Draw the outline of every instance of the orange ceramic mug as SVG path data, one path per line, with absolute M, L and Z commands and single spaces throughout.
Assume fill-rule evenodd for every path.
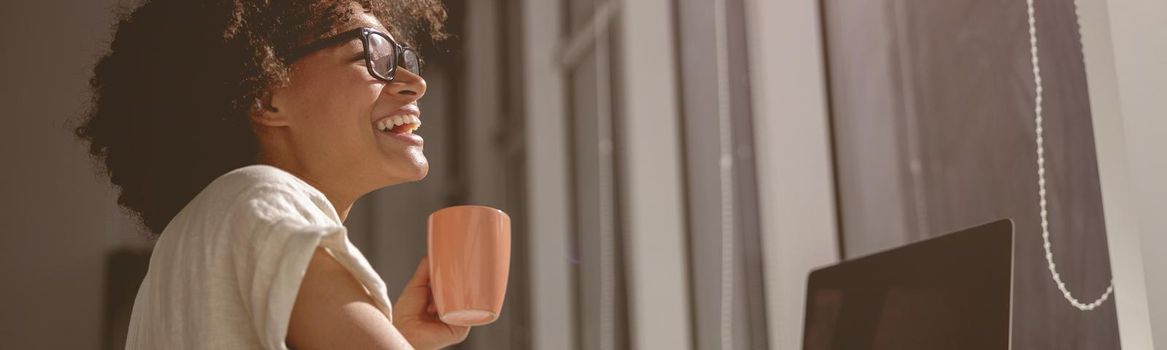
M 453 325 L 474 326 L 491 323 L 497 319 L 504 301 L 509 269 L 511 223 L 509 216 L 503 211 L 486 206 L 466 205 L 445 208 L 432 213 L 428 220 L 428 249 L 433 297 L 440 319 L 445 323 Z

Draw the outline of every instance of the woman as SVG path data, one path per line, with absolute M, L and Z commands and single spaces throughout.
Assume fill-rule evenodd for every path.
M 336 0 L 149 0 L 121 17 L 109 51 L 94 68 L 92 105 L 77 133 L 120 191 L 119 203 L 134 212 L 157 238 L 148 273 L 135 300 L 127 342 L 127 349 L 321 349 L 435 349 L 462 342 L 470 329 L 440 323 L 431 304 L 428 270 L 424 257 L 395 305 L 389 303 L 383 282 L 351 243 L 342 224 L 356 199 L 379 188 L 423 179 L 429 170 L 421 137 L 412 133 L 422 122 L 417 102 L 427 91 L 417 57 L 406 42 L 416 33 L 440 39 L 445 12 L 437 0 L 340 1 Z

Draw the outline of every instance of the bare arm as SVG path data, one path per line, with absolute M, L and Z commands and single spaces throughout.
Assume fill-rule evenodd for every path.
M 391 350 L 412 349 L 408 342 L 379 310 L 354 276 L 322 248 L 318 247 L 310 261 L 292 310 L 287 339 L 288 346 L 297 349 L 382 349 Z

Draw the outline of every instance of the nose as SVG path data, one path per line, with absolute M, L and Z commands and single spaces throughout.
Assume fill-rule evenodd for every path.
M 409 103 L 419 100 L 425 94 L 427 87 L 426 81 L 418 75 L 402 67 L 398 67 L 393 80 L 387 88 L 390 94 Z

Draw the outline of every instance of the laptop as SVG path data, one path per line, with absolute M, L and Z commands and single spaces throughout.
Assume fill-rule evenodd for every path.
M 1014 226 L 1011 220 L 1006 219 L 932 238 L 890 250 L 846 261 L 814 270 L 809 275 L 805 314 L 803 350 L 870 349 L 1009 349 L 1010 345 Z

